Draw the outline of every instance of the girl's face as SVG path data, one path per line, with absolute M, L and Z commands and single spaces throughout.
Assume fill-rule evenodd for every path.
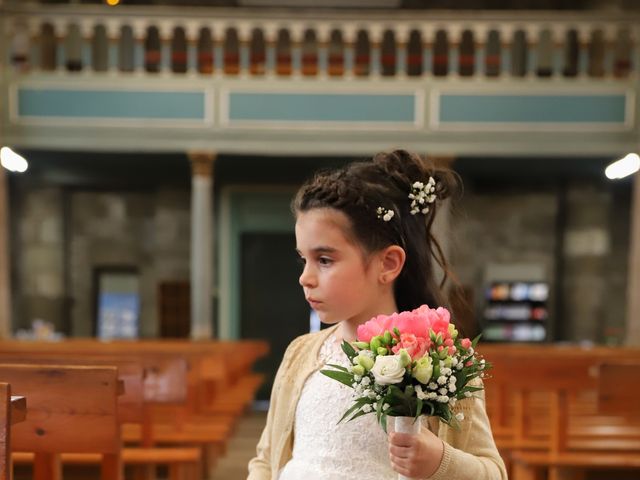
M 297 250 L 303 262 L 304 266 L 299 282 L 310 305 L 316 311 L 322 323 L 333 324 L 345 320 L 354 326 L 366 321 L 380 313 L 383 308 L 379 279 L 381 265 L 373 254 L 366 262 L 362 249 L 344 235 L 351 228 L 348 218 L 340 211 L 328 208 L 321 208 L 298 213 L 295 227 Z

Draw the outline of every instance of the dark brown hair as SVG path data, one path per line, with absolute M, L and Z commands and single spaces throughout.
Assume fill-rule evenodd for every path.
M 399 245 L 405 250 L 406 258 L 404 266 L 394 285 L 395 300 L 400 311 L 411 310 L 425 304 L 433 307 L 446 305 L 442 289 L 450 272 L 441 248 L 431 232 L 431 228 L 440 202 L 461 191 L 461 183 L 458 176 L 449 169 L 436 168 L 415 155 L 403 150 L 375 154 L 372 161 L 355 162 L 336 170 L 319 172 L 301 187 L 292 203 L 293 214 L 319 208 L 332 208 L 342 212 L 349 218 L 351 231 L 345 232 L 348 237 L 356 241 L 367 255 L 393 245 Z M 411 201 L 408 196 L 415 181 L 426 183 L 431 175 L 436 181 L 436 201 L 432 203 L 427 214 L 411 214 Z M 391 221 L 381 220 L 376 211 L 378 207 L 395 212 Z M 441 266 L 445 276 L 439 286 L 436 281 L 434 261 Z

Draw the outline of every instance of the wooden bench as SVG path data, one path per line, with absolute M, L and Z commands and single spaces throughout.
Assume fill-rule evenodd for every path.
M 33 355 L 0 353 L 0 362 L 47 365 L 64 363 L 78 365 L 111 365 L 117 367 L 119 380 L 124 384 L 125 390 L 118 398 L 118 420 L 121 426 L 131 423 L 142 424 L 145 419 L 144 411 L 145 397 L 145 378 L 151 386 L 146 392 L 148 402 L 154 402 L 159 394 L 160 402 L 167 397 L 174 401 L 173 393 L 163 394 L 164 388 L 158 388 L 157 384 L 162 382 L 163 371 L 175 376 L 175 371 L 185 367 L 183 362 L 178 361 L 179 367 L 153 368 L 153 374 L 149 374 L 148 378 L 140 363 L 134 358 L 83 354 L 80 359 L 72 356 Z M 152 442 L 144 447 L 128 448 L 121 449 L 121 456 L 123 465 L 145 470 L 147 478 L 155 478 L 155 467 L 162 465 L 167 466 L 171 479 L 196 479 L 201 477 L 202 467 L 201 463 L 202 457 L 200 449 L 195 447 L 169 448 L 154 448 Z M 92 454 L 62 454 L 60 458 L 63 464 L 99 464 L 99 456 Z M 33 454 L 24 453 L 14 455 L 14 462 L 18 464 L 33 463 Z
M 87 355 L 123 356 L 132 355 L 144 366 L 146 372 L 145 387 L 144 419 L 141 425 L 125 424 L 123 430 L 123 438 L 126 442 L 137 443 L 145 447 L 157 445 L 198 445 L 202 447 L 209 472 L 214 468 L 216 457 L 223 453 L 238 416 L 250 402 L 261 378 L 250 374 L 252 362 L 268 350 L 265 342 L 221 342 L 214 341 L 196 342 L 177 340 L 155 340 L 102 342 L 91 339 L 72 339 L 54 343 L 0 341 L 0 352 L 48 355 L 62 355 L 70 357 L 83 358 Z M 185 366 L 182 372 L 177 371 L 174 379 L 181 378 L 182 384 L 176 381 L 166 382 L 170 375 L 156 375 L 165 367 L 157 367 L 164 361 L 172 362 L 179 358 Z M 174 400 L 157 401 L 163 393 L 175 395 Z
M 512 476 L 514 480 L 540 478 L 547 474 L 550 479 L 580 479 L 588 469 L 606 469 L 635 468 L 640 454 L 640 426 L 638 404 L 640 381 L 640 351 L 598 348 L 594 350 L 541 348 L 524 347 L 521 351 L 507 348 L 504 354 L 483 352 L 495 365 L 493 377 L 486 381 L 488 402 L 494 402 L 492 416 L 496 424 L 496 441 L 505 459 L 513 464 Z M 612 359 L 620 360 L 627 367 L 606 364 Z M 497 382 L 497 388 L 492 392 L 491 381 Z M 608 402 L 609 410 L 602 409 Z
M 0 359 L 9 357 L 13 355 L 25 361 L 30 358 L 39 363 L 48 363 L 54 359 L 69 363 L 94 363 L 120 365 L 133 362 L 144 369 L 142 418 L 129 418 L 123 426 L 122 435 L 123 440 L 129 443 L 125 457 L 129 465 L 140 464 L 153 458 L 156 465 L 167 464 L 171 470 L 179 469 L 186 472 L 196 470 L 195 463 L 202 464 L 210 470 L 214 469 L 217 457 L 224 451 L 224 445 L 230 435 L 230 426 L 212 428 L 205 431 L 192 432 L 188 425 L 181 425 L 177 432 L 156 424 L 153 417 L 153 409 L 159 405 L 168 406 L 172 409 L 179 409 L 186 403 L 189 365 L 185 359 L 173 353 L 159 353 L 152 351 L 133 352 L 131 342 L 116 348 L 112 345 L 93 341 L 86 342 L 74 341 L 67 345 L 63 342 L 53 344 L 33 342 L 3 344 L 6 348 L 0 350 Z M 29 462 L 30 456 L 15 457 L 17 462 Z M 149 465 L 147 476 L 152 477 L 154 465 Z M 185 464 L 185 458 L 191 458 L 192 465 Z M 177 447 L 182 446 L 185 452 L 179 453 Z M 77 459 L 78 457 L 65 456 L 66 459 Z M 121 348 L 124 353 L 120 358 L 118 354 Z M 171 451 L 165 451 L 168 446 L 172 446 Z M 173 418 L 181 417 L 174 414 Z
M 11 443 L 11 426 L 26 420 L 26 399 L 22 396 L 12 396 L 10 384 L 5 383 L 0 383 L 0 480 L 12 480 Z
M 10 383 L 14 392 L 29 398 L 26 420 L 13 427 L 11 434 L 12 451 L 34 452 L 33 476 L 35 480 L 57 480 L 61 478 L 60 453 L 101 453 L 101 477 L 105 480 L 121 480 L 123 476 L 120 454 L 120 437 L 117 416 L 117 397 L 121 388 L 115 367 L 55 366 L 35 365 L 18 365 L 0 364 L 0 379 Z

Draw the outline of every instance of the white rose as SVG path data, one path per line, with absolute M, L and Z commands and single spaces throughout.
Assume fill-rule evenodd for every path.
M 405 369 L 402 365 L 400 357 L 393 355 L 387 356 L 377 356 L 374 365 L 371 370 L 377 383 L 381 385 L 387 385 L 400 383 L 404 379 Z

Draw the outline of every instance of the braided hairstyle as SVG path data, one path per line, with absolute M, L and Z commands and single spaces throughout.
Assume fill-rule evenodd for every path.
M 371 161 L 352 163 L 340 169 L 320 172 L 301 187 L 292 203 L 292 209 L 295 214 L 318 208 L 331 208 L 343 212 L 350 221 L 350 230 L 344 234 L 361 247 L 366 256 L 392 245 L 399 245 L 405 250 L 406 258 L 403 268 L 394 284 L 394 295 L 399 311 L 412 310 L 424 304 L 434 307 L 445 305 L 442 289 L 450 272 L 441 248 L 431 232 L 432 226 L 439 202 L 460 191 L 461 183 L 455 173 L 447 169 L 438 169 L 427 165 L 420 157 L 403 150 L 376 154 Z M 429 205 L 429 213 L 411 215 L 411 201 L 408 196 L 415 181 L 426 183 L 431 175 L 436 181 L 435 187 L 436 201 Z M 394 216 L 388 221 L 383 221 L 376 212 L 378 207 L 394 211 Z M 439 286 L 435 280 L 434 261 L 443 269 L 444 276 Z

